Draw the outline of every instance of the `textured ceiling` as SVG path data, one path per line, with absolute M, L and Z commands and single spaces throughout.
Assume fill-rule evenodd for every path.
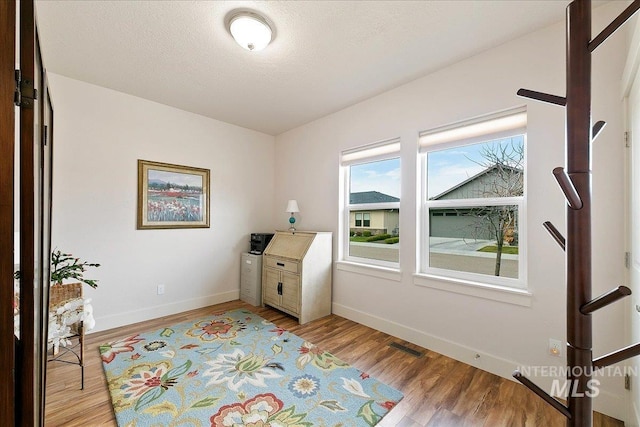
M 42 0 L 35 3 L 45 65 L 49 71 L 269 134 L 276 135 L 400 85 L 531 31 L 563 20 L 568 1 L 531 0 L 419 1 L 107 1 L 70 1 Z M 224 25 L 227 14 L 238 7 L 260 12 L 275 24 L 275 40 L 262 52 L 250 52 L 236 45 Z

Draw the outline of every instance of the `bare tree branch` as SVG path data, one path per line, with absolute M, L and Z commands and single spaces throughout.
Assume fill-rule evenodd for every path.
M 467 159 L 485 168 L 478 176 L 478 185 L 469 190 L 477 194 L 469 194 L 468 197 L 481 198 L 518 197 L 524 195 L 524 145 L 512 138 L 506 144 L 504 140 L 484 145 L 480 152 L 482 160 Z M 517 206 L 509 205 L 505 206 L 489 206 L 473 208 L 466 214 L 475 218 L 472 226 L 475 236 L 485 235 L 489 234 L 495 238 L 497 247 L 496 256 L 495 275 L 500 276 L 502 254 L 504 244 L 517 243 Z

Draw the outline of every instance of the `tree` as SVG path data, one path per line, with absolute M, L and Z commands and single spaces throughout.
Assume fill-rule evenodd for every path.
M 483 160 L 470 160 L 486 169 L 474 190 L 473 198 L 499 198 L 524 196 L 524 146 L 521 139 L 511 139 L 483 145 L 480 153 Z M 517 242 L 517 207 L 510 205 L 501 205 L 499 206 L 485 206 L 471 209 L 469 214 L 475 218 L 473 226 L 476 236 L 488 233 L 496 240 L 497 249 L 494 275 L 499 277 L 501 268 L 502 254 L 505 241 L 509 243 Z

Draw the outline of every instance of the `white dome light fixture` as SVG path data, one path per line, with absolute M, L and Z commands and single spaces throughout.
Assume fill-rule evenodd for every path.
M 245 49 L 252 51 L 258 51 L 263 49 L 272 41 L 272 29 L 265 18 L 255 13 L 246 11 L 242 11 L 232 16 L 229 22 L 229 31 L 237 43 Z

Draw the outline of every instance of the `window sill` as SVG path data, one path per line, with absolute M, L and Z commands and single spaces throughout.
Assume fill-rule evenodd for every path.
M 533 294 L 526 290 L 522 289 L 518 289 L 480 283 L 426 274 L 414 274 L 414 285 L 427 287 L 450 292 L 482 298 L 497 301 L 528 307 L 530 307 Z
M 336 261 L 336 268 L 339 270 L 351 272 L 400 282 L 401 280 L 401 272 L 397 269 L 386 267 L 378 266 L 347 261 Z

